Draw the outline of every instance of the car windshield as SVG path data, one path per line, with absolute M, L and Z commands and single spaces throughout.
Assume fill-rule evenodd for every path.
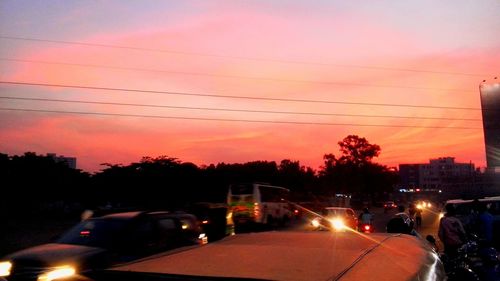
M 128 220 L 115 219 L 117 220 L 109 219 L 92 219 L 80 223 L 72 228 L 56 241 L 59 243 L 66 244 L 71 244 L 88 246 L 106 248 L 112 248 L 119 239 L 126 234 L 124 230 L 128 224 Z
M 347 211 L 344 209 L 326 209 L 326 214 L 329 216 L 345 216 L 347 215 Z

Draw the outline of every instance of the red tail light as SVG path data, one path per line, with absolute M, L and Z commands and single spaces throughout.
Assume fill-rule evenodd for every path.
M 369 226 L 371 225 L 365 225 L 364 228 L 365 231 L 369 231 L 371 227 Z

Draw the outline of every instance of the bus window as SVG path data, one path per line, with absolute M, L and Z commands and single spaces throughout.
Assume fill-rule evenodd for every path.
M 232 195 L 230 198 L 230 202 L 239 202 L 250 203 L 254 202 L 253 195 Z
M 239 184 L 237 185 L 232 185 L 231 188 L 231 194 L 233 195 L 252 194 L 253 194 L 253 185 L 251 184 Z
M 276 193 L 276 189 L 271 187 L 265 186 L 259 186 L 259 189 L 261 197 L 261 202 L 279 202 L 280 200 L 280 195 L 277 191 Z

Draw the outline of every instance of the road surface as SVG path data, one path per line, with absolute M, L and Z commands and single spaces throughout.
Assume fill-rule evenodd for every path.
M 442 249 L 441 244 L 437 236 L 439 221 L 439 211 L 434 208 L 425 208 L 422 213 L 422 225 L 415 228 L 424 239 L 428 235 L 433 235 L 438 243 L 439 249 Z M 241 228 L 236 230 L 237 233 L 261 231 L 275 230 L 300 231 L 311 230 L 311 217 L 304 216 L 301 219 L 293 221 L 288 225 L 284 227 L 274 226 L 276 227 L 262 227 L 258 229 L 252 228 Z M 374 216 L 373 224 L 374 232 L 386 232 L 386 226 L 388 222 L 398 211 L 395 209 L 384 213 L 384 208 L 372 208 L 371 211 Z M 361 211 L 357 211 L 357 215 L 359 215 Z

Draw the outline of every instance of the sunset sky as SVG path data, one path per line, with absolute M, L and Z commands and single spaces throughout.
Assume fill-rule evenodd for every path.
M 350 134 L 360 135 L 381 146 L 382 152 L 376 162 L 387 165 L 427 162 L 431 158 L 450 156 L 461 162 L 472 162 L 479 166 L 486 166 L 478 86 L 483 79 L 490 80 L 500 75 L 500 4 L 499 0 L 397 1 L 320 1 L 234 1 L 103 1 L 36 1 L 2 0 L 0 7 L 0 152 L 12 155 L 31 151 L 39 154 L 54 153 L 77 157 L 78 168 L 91 172 L 100 171 L 102 162 L 128 164 L 144 157 L 165 155 L 196 164 L 239 163 L 258 160 L 277 161 L 292 159 L 315 169 L 321 167 L 324 153 L 339 154 L 337 142 Z

